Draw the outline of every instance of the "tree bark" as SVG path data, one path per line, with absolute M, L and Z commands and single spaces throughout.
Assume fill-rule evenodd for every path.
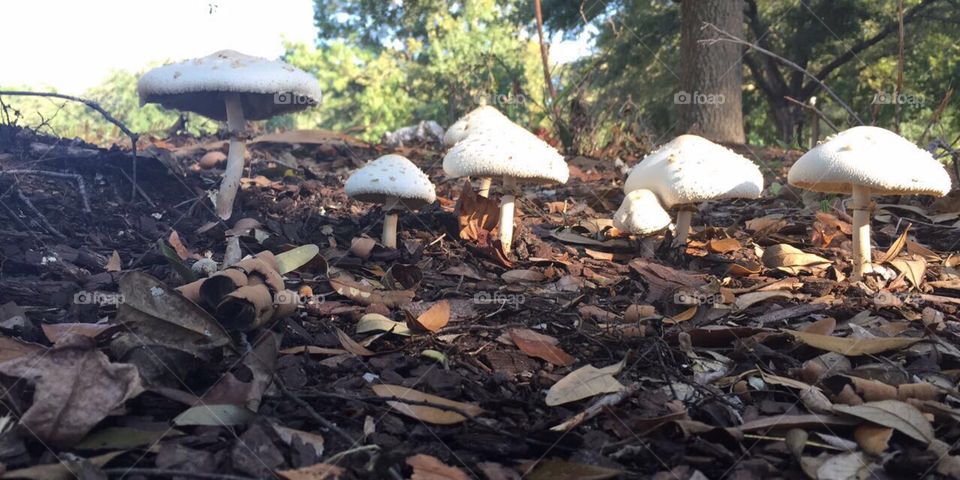
M 679 109 L 681 126 L 685 131 L 697 134 L 714 141 L 726 143 L 745 143 L 745 137 L 743 125 L 741 91 L 742 85 L 741 46 L 723 42 L 707 45 L 698 42 L 712 36 L 702 28 L 704 23 L 710 23 L 731 34 L 742 37 L 744 32 L 743 0 L 684 0 L 681 4 L 681 53 L 680 75 L 681 91 L 675 94 L 674 100 Z

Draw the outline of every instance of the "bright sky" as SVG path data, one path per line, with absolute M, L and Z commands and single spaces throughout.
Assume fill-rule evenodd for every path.
M 5 44 L 0 50 L 0 86 L 27 86 L 35 90 L 54 88 L 62 93 L 79 94 L 98 83 L 114 69 L 139 71 L 151 65 L 207 55 L 215 51 L 228 48 L 252 55 L 273 58 L 281 55 L 283 39 L 312 44 L 316 38 L 312 0 L 60 0 L 4 0 L 0 16 Z M 554 62 L 570 61 L 586 53 L 587 45 L 585 38 L 575 42 L 556 42 L 550 51 Z

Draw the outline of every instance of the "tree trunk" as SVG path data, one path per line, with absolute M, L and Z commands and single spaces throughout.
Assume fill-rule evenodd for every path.
M 711 45 L 700 44 L 699 40 L 713 38 L 713 33 L 702 29 L 703 23 L 710 23 L 725 31 L 742 38 L 744 34 L 743 0 L 684 0 L 681 4 L 681 62 L 680 66 L 681 90 L 675 94 L 674 101 L 679 107 L 681 126 L 685 131 L 697 134 L 714 141 L 726 143 L 745 143 L 745 137 L 743 125 L 741 91 L 742 86 L 741 47 L 732 43 L 722 42 Z

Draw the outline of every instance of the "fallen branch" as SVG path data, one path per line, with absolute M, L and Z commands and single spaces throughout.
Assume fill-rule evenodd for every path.
M 721 37 L 702 40 L 699 42 L 708 45 L 712 45 L 721 42 L 727 42 L 745 46 L 770 57 L 796 70 L 816 83 L 832 98 L 842 106 L 847 113 L 861 125 L 864 123 L 859 117 L 846 103 L 841 100 L 837 94 L 822 81 L 810 72 L 794 62 L 772 52 L 754 43 L 749 42 L 731 34 L 710 23 L 704 23 L 704 28 L 710 28 Z
M 16 169 L 12 170 L 0 171 L 0 175 L 7 174 L 15 175 L 16 174 L 26 174 L 41 175 L 62 178 L 72 179 L 76 181 L 78 186 L 78 191 L 83 201 L 83 207 L 85 212 L 88 213 L 92 212 L 89 202 L 83 178 L 77 174 L 64 173 L 41 170 L 31 170 Z
M 136 197 L 137 191 L 136 187 L 137 173 L 137 142 L 140 135 L 134 132 L 95 102 L 79 97 L 51 92 L 10 91 L 0 90 L 0 96 L 6 95 L 13 96 L 28 96 L 57 98 L 81 103 L 93 110 L 101 114 L 107 121 L 120 129 L 124 134 L 128 136 L 131 142 L 132 164 L 133 180 L 134 186 L 131 193 L 131 201 Z

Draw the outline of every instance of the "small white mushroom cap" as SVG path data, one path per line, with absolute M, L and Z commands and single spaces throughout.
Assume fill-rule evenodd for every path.
M 322 95 L 318 80 L 312 75 L 285 63 L 247 55 L 230 50 L 222 50 L 205 57 L 171 64 L 156 68 L 143 75 L 138 82 L 138 89 L 141 105 L 148 103 L 158 103 L 167 108 L 195 112 L 216 120 L 226 120 L 224 96 L 228 94 L 240 94 L 245 118 L 252 120 L 260 120 L 284 113 L 301 110 L 320 102 Z
M 531 133 L 520 127 L 507 127 L 473 132 L 448 151 L 443 160 L 443 167 L 446 174 L 451 177 L 507 177 L 519 180 L 540 183 L 566 183 L 569 176 L 569 168 L 563 156 L 554 148 Z
M 345 184 L 345 191 L 348 196 L 359 201 L 381 204 L 386 204 L 389 197 L 395 197 L 399 199 L 399 203 L 411 209 L 416 209 L 434 202 L 436 198 L 435 187 L 424 172 L 409 160 L 401 155 L 389 154 L 380 157 L 357 170 L 351 175 Z M 387 205 L 388 209 L 393 206 Z
M 733 198 L 759 198 L 763 188 L 763 178 L 758 166 L 748 159 L 722 146 L 695 135 L 681 135 L 651 153 L 632 169 L 623 187 L 626 193 L 639 189 L 649 189 L 655 193 L 666 208 L 678 205 L 699 203 L 704 201 Z
M 793 165 L 788 174 L 788 184 L 814 191 L 832 193 L 851 193 L 853 184 L 867 187 L 873 194 L 886 195 L 921 194 L 939 196 L 947 194 L 951 188 L 951 180 L 943 165 L 929 153 L 893 132 L 882 128 L 870 126 L 858 126 L 836 134 L 807 152 Z
M 652 191 L 645 189 L 638 189 L 627 193 L 621 205 L 613 217 L 613 226 L 622 231 L 642 236 L 657 232 L 667 227 L 671 221 L 669 214 L 661 206 L 657 197 Z
M 487 105 L 482 105 L 463 116 L 447 129 L 443 137 L 443 143 L 448 146 L 452 146 L 473 132 L 509 125 L 522 128 L 515 124 L 507 117 L 494 107 Z

